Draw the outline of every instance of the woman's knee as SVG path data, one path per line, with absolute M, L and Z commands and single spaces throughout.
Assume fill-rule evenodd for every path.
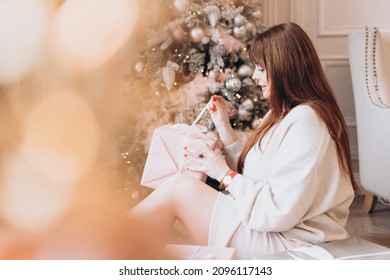
M 178 173 L 173 176 L 165 181 L 159 188 L 162 188 L 161 192 L 163 192 L 176 202 L 181 204 L 187 201 L 189 202 L 200 195 L 200 193 L 204 192 L 205 188 L 209 188 L 205 183 L 187 175 L 182 174 Z
M 206 184 L 190 176 L 183 174 L 177 173 L 162 183 L 159 187 L 160 188 L 169 189 L 169 190 L 178 192 L 185 191 L 187 192 L 197 188 L 202 187 L 202 185 L 206 186 Z

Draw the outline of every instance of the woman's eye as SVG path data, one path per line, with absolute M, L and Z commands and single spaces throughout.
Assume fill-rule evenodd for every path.
M 262 72 L 265 70 L 263 68 L 258 66 L 257 68 L 256 66 L 256 70 Z

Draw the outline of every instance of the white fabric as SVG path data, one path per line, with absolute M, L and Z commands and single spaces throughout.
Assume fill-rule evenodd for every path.
M 361 185 L 366 191 L 386 200 L 390 201 L 390 173 L 388 168 L 390 161 L 390 150 L 389 146 L 390 140 L 390 108 L 386 108 L 378 107 L 379 97 L 390 106 L 390 26 L 378 28 L 376 58 L 376 69 L 373 69 L 373 63 L 372 58 L 373 46 L 371 42 L 373 36 L 371 33 L 373 29 L 369 28 L 369 40 L 366 51 L 366 28 L 357 30 L 351 33 L 348 38 L 349 48 L 349 56 L 353 89 L 356 115 L 357 133 L 359 161 L 359 176 Z M 371 83 L 375 80 L 370 75 L 375 71 L 377 72 L 378 91 L 379 95 L 375 99 L 375 86 Z M 371 54 L 368 58 L 367 69 L 366 68 L 366 53 Z M 366 70 L 370 76 L 366 78 Z
M 237 255 L 246 258 L 261 254 L 270 254 L 290 248 L 310 244 L 316 244 L 328 241 L 348 238 L 348 234 L 345 228 L 349 212 L 349 207 L 354 197 L 353 191 L 349 177 L 340 170 L 335 143 L 331 138 L 325 125 L 317 116 L 313 109 L 305 105 L 300 105 L 293 109 L 274 130 L 270 131 L 262 141 L 262 151 L 257 146 L 251 149 L 246 157 L 243 175 L 237 175 L 227 189 L 230 194 L 220 193 L 215 206 L 211 224 L 209 244 L 216 246 L 231 246 L 237 248 Z M 230 164 L 237 158 L 240 144 L 236 143 L 224 149 Z M 253 241 L 243 240 L 251 236 L 264 249 L 257 247 L 259 254 L 253 251 Z M 253 233 L 248 235 L 248 231 Z
M 294 259 L 310 259 L 325 260 L 329 259 L 344 260 L 390 260 L 390 249 L 380 245 L 355 237 L 347 239 L 324 243 L 319 245 L 313 245 L 296 248 L 270 255 L 266 255 L 259 257 L 254 257 L 253 259 L 279 260 L 281 259 L 285 260 Z

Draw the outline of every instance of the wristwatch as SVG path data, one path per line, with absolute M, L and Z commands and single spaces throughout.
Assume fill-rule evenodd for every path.
M 221 183 L 221 187 L 224 189 L 228 187 L 232 181 L 233 179 L 238 173 L 232 170 L 229 170 L 222 179 L 220 183 Z

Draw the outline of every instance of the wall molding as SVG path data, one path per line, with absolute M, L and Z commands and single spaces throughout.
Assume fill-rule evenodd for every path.
M 267 26 L 271 26 L 274 25 L 277 20 L 279 12 L 278 14 L 278 12 L 277 5 L 278 1 L 267 0 L 263 0 L 262 2 L 263 18 L 263 24 Z
M 334 25 L 332 26 L 328 24 L 327 20 L 330 16 L 326 13 L 327 11 L 326 3 L 329 1 L 325 0 L 318 0 L 318 36 L 321 37 L 342 37 L 346 36 L 351 32 L 357 28 L 357 26 L 343 25 Z
M 320 60 L 323 66 L 325 72 L 326 72 L 332 67 L 350 67 L 349 58 L 348 56 L 320 56 Z
M 289 5 L 289 14 L 290 20 L 302 26 L 304 22 L 303 14 L 304 8 L 303 4 L 303 0 L 290 0 Z
M 358 29 L 362 28 L 366 25 L 374 25 L 378 27 L 384 27 L 389 25 L 388 15 L 383 12 L 378 14 L 378 17 L 357 21 L 353 23 L 349 23 L 343 24 L 344 23 L 330 24 L 328 19 L 332 18 L 332 14 L 327 13 L 333 9 L 329 9 L 327 5 L 328 5 L 333 1 L 329 0 L 318 0 L 318 37 L 346 37 L 352 32 Z M 362 8 L 357 11 L 358 12 L 357 17 L 361 16 L 376 9 L 378 11 L 385 11 L 388 9 L 386 6 L 387 1 L 384 0 L 380 1 L 376 1 L 367 11 Z M 334 0 L 334 2 L 338 2 L 339 0 Z M 349 12 L 345 10 L 346 14 Z

